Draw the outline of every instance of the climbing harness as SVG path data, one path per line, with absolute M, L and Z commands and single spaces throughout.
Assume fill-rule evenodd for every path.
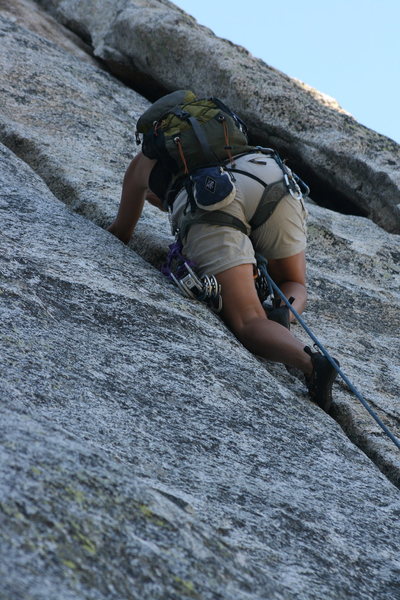
M 207 224 L 232 227 L 247 235 L 249 234 L 248 225 L 252 232 L 268 220 L 283 197 L 289 193 L 295 200 L 299 200 L 309 194 L 310 189 L 299 176 L 292 172 L 274 149 L 257 146 L 252 150 L 267 156 L 275 161 L 282 171 L 282 179 L 269 184 L 259 177 L 252 173 L 242 169 L 238 169 L 234 163 L 230 166 L 224 165 L 222 169 L 230 174 L 234 183 L 236 173 L 246 176 L 258 182 L 264 189 L 257 207 L 252 217 L 247 225 L 240 219 L 222 210 L 218 210 L 219 206 L 215 204 L 213 210 L 202 210 L 197 204 L 197 208 L 192 198 L 191 181 L 186 188 L 188 199 L 188 206 L 192 208 L 186 212 L 180 224 L 180 239 L 185 239 L 190 228 L 196 224 Z M 233 157 L 234 161 L 244 154 Z M 220 206 L 224 206 L 221 202 Z
M 273 280 L 269 274 L 267 268 L 267 262 L 265 258 L 256 253 L 257 264 L 257 268 L 261 274 L 262 279 L 265 279 L 266 283 L 262 284 L 264 289 L 271 289 L 277 293 L 315 344 L 318 347 L 350 389 L 384 432 L 392 441 L 400 450 L 400 440 L 393 434 L 367 402 L 362 395 L 351 382 L 336 362 L 306 324 L 302 318 Z
M 195 299 L 203 302 L 216 313 L 220 312 L 222 308 L 222 304 L 221 287 L 218 283 L 215 275 L 205 275 L 199 279 L 194 270 L 195 266 L 193 262 L 187 260 L 182 254 L 182 243 L 178 240 L 169 246 L 169 252 L 166 263 L 161 267 L 161 272 L 172 280 L 184 295 L 192 299 Z

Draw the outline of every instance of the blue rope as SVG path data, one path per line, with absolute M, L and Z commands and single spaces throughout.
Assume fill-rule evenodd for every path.
M 267 262 L 265 258 L 258 254 L 256 256 L 259 269 L 266 278 L 268 283 L 274 291 L 276 291 L 294 315 L 299 323 L 335 369 L 350 389 L 385 433 L 392 440 L 396 447 L 400 449 L 400 441 L 388 428 L 363 397 L 361 393 L 358 391 L 345 374 L 333 359 L 325 348 L 316 337 L 299 314 L 290 303 L 289 301 L 270 276 L 267 270 Z

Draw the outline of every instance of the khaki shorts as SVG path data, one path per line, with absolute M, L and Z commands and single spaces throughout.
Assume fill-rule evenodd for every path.
M 248 224 L 256 209 L 264 189 L 261 184 L 249 177 L 235 173 L 237 193 L 235 199 L 223 211 L 240 219 L 248 226 L 249 236 L 232 227 L 203 224 L 192 225 L 183 244 L 183 254 L 195 263 L 200 276 L 207 274 L 217 274 L 235 266 L 251 263 L 256 264 L 255 253 L 259 253 L 267 259 L 288 258 L 306 249 L 306 224 L 307 212 L 302 200 L 295 200 L 289 193 L 282 198 L 270 218 L 252 233 Z M 268 156 L 257 153 L 243 156 L 236 160 L 236 167 L 251 172 L 264 181 L 269 184 L 282 179 L 282 171 L 273 159 Z M 187 201 L 186 191 L 181 191 L 174 203 L 173 216 L 173 224 L 178 227 Z

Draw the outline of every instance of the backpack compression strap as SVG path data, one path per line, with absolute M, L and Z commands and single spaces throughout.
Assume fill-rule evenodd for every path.
M 189 121 L 202 149 L 202 151 L 207 162 L 207 163 L 214 164 L 217 160 L 216 156 L 213 154 L 205 134 L 198 121 L 195 117 L 191 116 L 187 120 Z
M 198 141 L 200 145 L 205 159 L 207 163 L 213 164 L 218 162 L 217 157 L 213 153 L 211 149 L 206 136 L 204 132 L 197 119 L 188 112 L 183 110 L 179 106 L 169 111 L 180 119 L 189 122 Z

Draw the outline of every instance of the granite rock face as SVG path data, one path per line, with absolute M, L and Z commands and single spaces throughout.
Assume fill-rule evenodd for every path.
M 80 37 L 60 24 L 52 17 L 47 13 L 40 9 L 36 3 L 31 0 L 13 0 L 12 4 L 7 0 L 0 0 L 0 12 L 3 16 L 7 16 L 13 22 L 60 46 L 81 60 L 96 66 L 101 66 L 100 61 L 96 60 L 92 55 L 91 47 L 83 42 Z
M 318 337 L 340 361 L 345 373 L 387 426 L 399 437 L 400 431 L 400 367 L 399 363 L 400 347 L 396 315 L 400 307 L 400 274 L 399 235 L 388 234 L 365 218 L 341 215 L 309 204 L 310 215 L 308 224 L 309 242 L 307 254 L 309 301 L 303 318 Z M 381 436 L 381 431 L 358 400 L 347 391 L 347 386 L 340 380 L 335 396 L 336 400 L 334 415 L 355 442 L 360 445 L 381 467 L 396 485 L 400 487 L 400 459 L 399 452 L 386 435 Z M 299 332 L 306 342 L 309 337 Z
M 193 18 L 167 0 L 91 0 L 83 3 L 78 0 L 37 0 L 54 16 L 90 43 L 96 56 L 101 57 L 116 74 L 151 99 L 176 89 L 192 89 L 200 95 L 217 95 L 235 109 L 248 124 L 253 138 L 259 144 L 276 147 L 311 185 L 313 196 L 320 204 L 343 211 L 366 215 L 391 232 L 400 233 L 400 150 L 395 142 L 364 127 L 338 106 L 337 102 L 302 83 L 287 76 L 252 56 L 247 50 L 217 37 L 208 29 L 199 25 Z
M 241 346 L 217 318 L 203 306 L 180 296 L 157 269 L 171 240 L 166 216 L 147 207 L 129 248 L 102 229 L 116 212 L 124 170 L 133 154 L 133 122 L 149 103 L 91 62 L 62 47 L 62 29 L 57 44 L 31 31 L 4 10 L 0 15 L 1 112 L 0 121 L 0 345 L 2 359 L 0 369 L 0 600 L 204 599 L 254 600 L 331 599 L 383 600 L 400 598 L 400 562 L 398 557 L 400 464 L 399 453 L 341 383 L 336 384 L 334 421 L 309 401 L 303 383 L 280 366 L 260 361 Z M 309 203 L 309 254 L 310 303 L 304 317 L 389 426 L 399 435 L 399 341 L 394 329 L 399 309 L 398 235 L 387 233 L 366 218 L 342 216 Z
M 215 317 L 203 307 L 181 298 L 153 267 L 101 229 L 69 210 L 53 196 L 43 181 L 9 151 L 1 149 L 1 269 L 2 275 L 1 366 L 1 549 L 0 597 L 10 600 L 56 598 L 183 598 L 278 598 L 358 598 L 383 599 L 400 597 L 398 547 L 399 492 L 347 438 L 335 422 L 309 402 L 298 384 L 269 369 L 244 350 Z

